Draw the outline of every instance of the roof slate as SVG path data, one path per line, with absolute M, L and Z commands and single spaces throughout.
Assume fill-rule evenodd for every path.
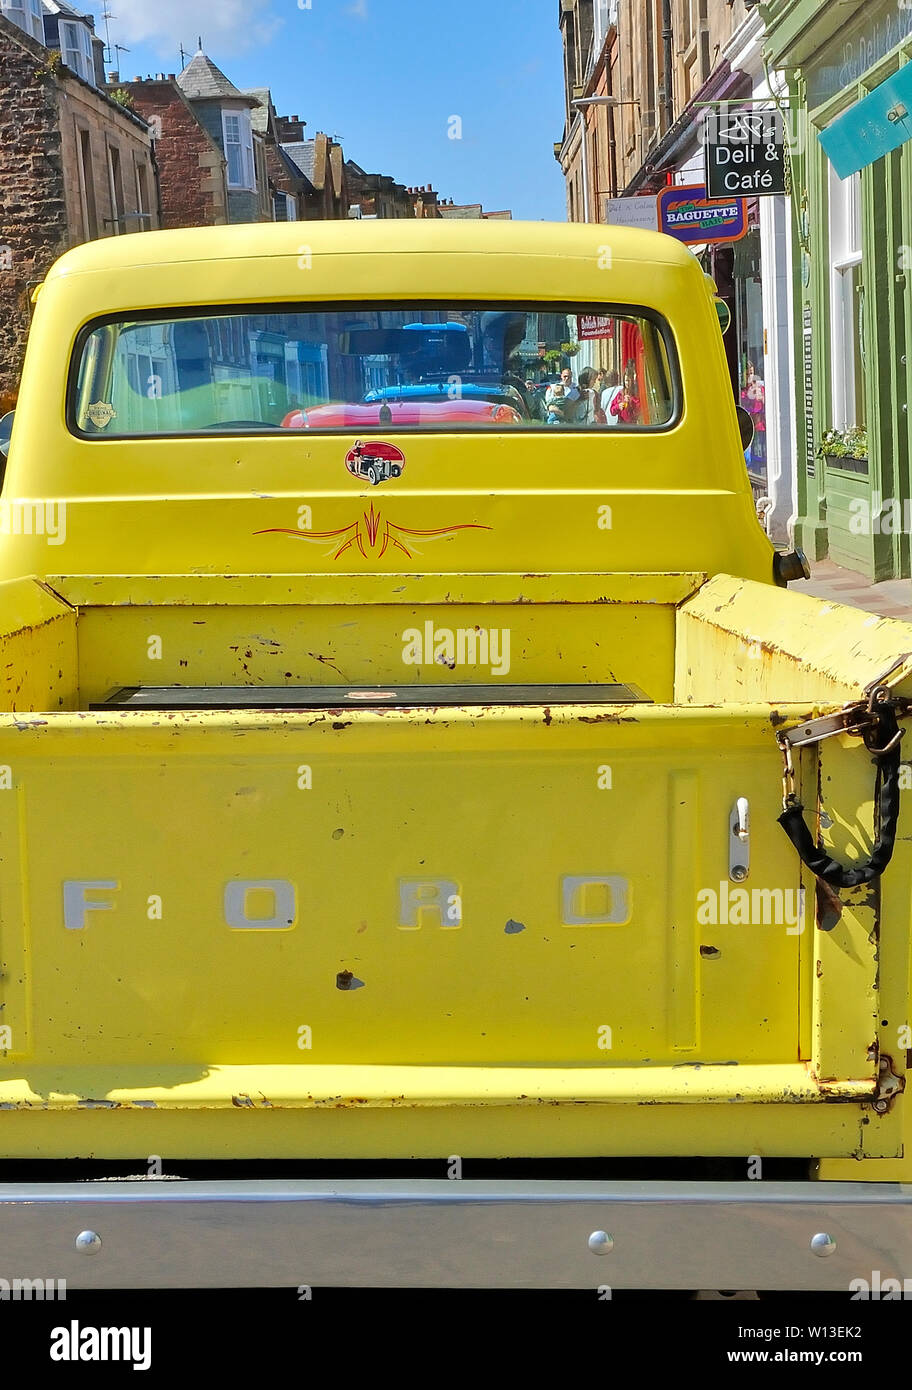
M 201 51 L 196 53 L 177 78 L 177 83 L 189 101 L 200 100 L 223 99 L 245 102 L 252 107 L 260 105 L 258 99 L 244 94 L 228 79 L 206 54 Z
M 291 143 L 282 143 L 281 148 L 291 159 L 309 181 L 313 182 L 315 167 L 315 141 Z
M 268 133 L 270 120 L 271 92 L 269 88 L 256 88 L 254 89 L 244 89 L 242 94 L 259 102 L 259 106 L 251 112 L 251 123 L 254 130 L 264 135 Z

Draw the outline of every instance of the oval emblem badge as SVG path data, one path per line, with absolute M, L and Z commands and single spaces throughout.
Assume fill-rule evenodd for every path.
M 396 446 L 384 441 L 362 441 L 358 439 L 346 455 L 345 462 L 347 470 L 355 477 L 366 481 L 373 486 L 390 479 L 400 477 L 405 467 L 405 457 L 403 451 Z

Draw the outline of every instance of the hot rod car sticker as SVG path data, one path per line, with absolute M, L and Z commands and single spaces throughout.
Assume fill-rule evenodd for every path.
M 405 463 L 404 453 L 396 446 L 384 441 L 371 441 L 366 444 L 360 440 L 356 440 L 355 444 L 347 453 L 345 459 L 346 469 L 357 478 L 366 480 L 375 487 L 382 481 L 400 477 L 404 469 Z

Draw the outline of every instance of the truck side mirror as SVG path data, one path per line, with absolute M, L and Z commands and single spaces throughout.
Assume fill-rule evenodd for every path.
M 9 451 L 13 419 L 14 411 L 9 411 L 0 418 L 0 488 L 2 488 Z
M 754 422 L 751 416 L 740 404 L 736 409 L 742 446 L 745 453 L 747 452 L 753 441 L 755 433 L 755 429 Z
M 0 454 L 5 460 L 8 456 L 12 429 L 14 415 L 15 411 L 9 411 L 0 418 Z

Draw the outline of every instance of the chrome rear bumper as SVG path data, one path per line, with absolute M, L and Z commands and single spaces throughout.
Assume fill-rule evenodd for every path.
M 719 1183 L 665 1182 L 446 1181 L 432 1180 L 194 1182 L 155 1180 L 0 1185 L 0 1278 L 64 1278 L 69 1288 L 296 1287 L 567 1288 L 844 1290 L 857 1278 L 912 1278 L 912 1186 L 858 1183 L 766 1182 Z

